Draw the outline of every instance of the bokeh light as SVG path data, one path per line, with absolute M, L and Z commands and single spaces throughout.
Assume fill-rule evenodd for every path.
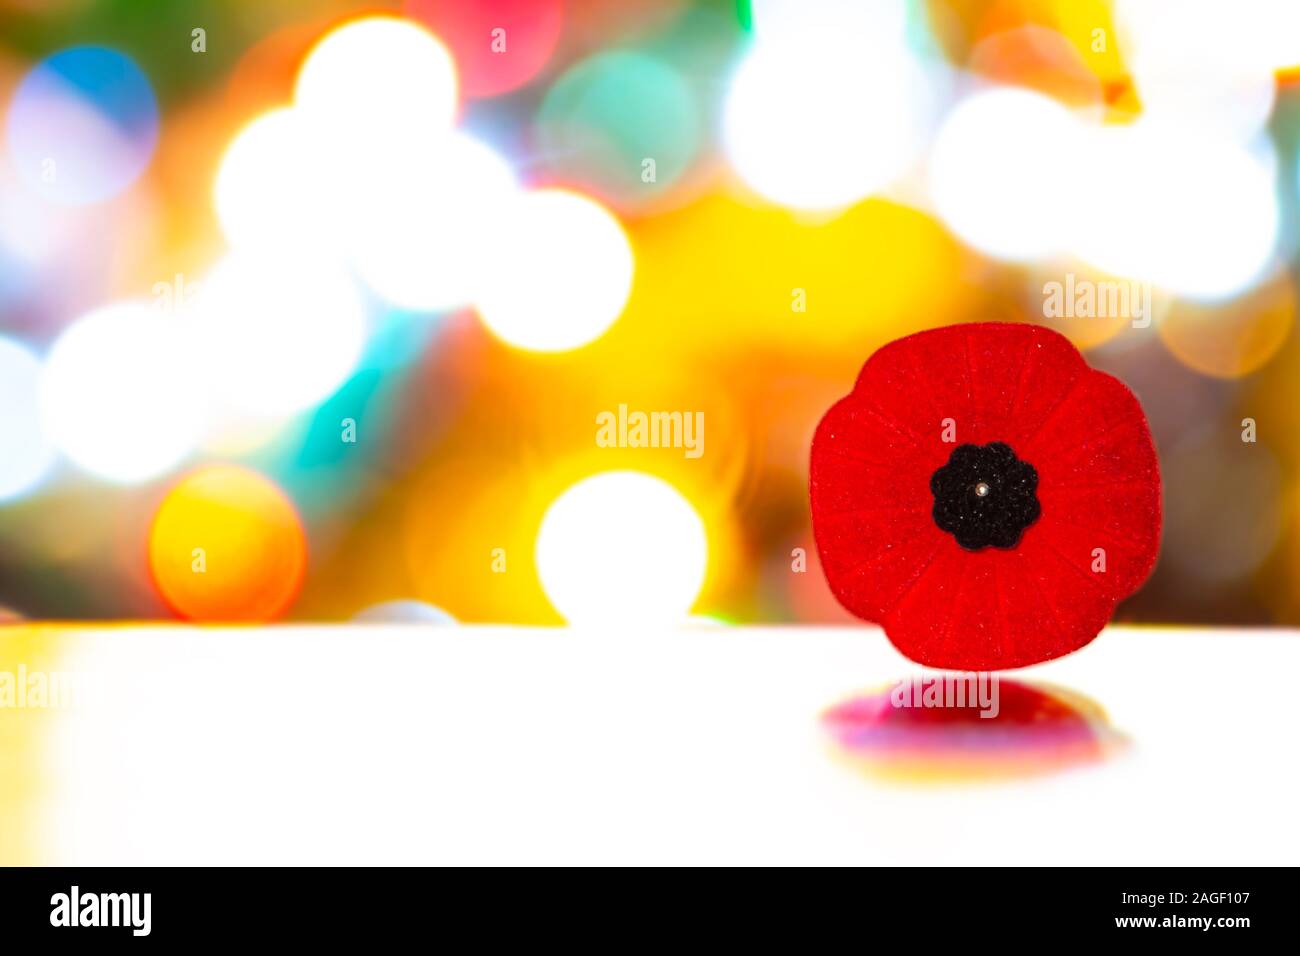
M 475 301 L 486 327 L 509 344 L 537 351 L 561 351 L 575 348 L 596 339 L 620 316 L 631 290 L 634 268 L 633 251 L 618 221 L 598 203 L 577 194 L 559 190 L 541 190 L 520 195 L 507 209 L 496 244 L 494 265 Z
M 1116 16 L 1124 40 L 1129 67 L 1144 119 L 1183 126 L 1191 131 L 1226 136 L 1244 144 L 1263 131 L 1276 100 L 1275 68 L 1290 65 L 1292 55 L 1300 54 L 1300 45 L 1285 35 L 1300 25 L 1300 18 L 1286 10 L 1294 4 L 1249 0 L 1235 8 L 1231 17 L 1214 17 L 1214 5 L 1197 0 L 1178 5 L 1163 0 L 1118 1 L 1115 6 Z M 1291 55 L 1282 50 L 1290 45 Z
M 537 538 L 536 563 L 544 591 L 558 612 L 571 624 L 611 624 L 641 626 L 657 623 L 680 623 L 687 618 L 702 586 L 708 561 L 708 543 L 703 523 L 691 504 L 665 481 L 639 472 L 609 472 L 587 478 L 565 491 L 546 512 Z
M 103 305 L 139 265 L 142 249 L 150 249 L 157 238 L 158 202 L 144 182 L 112 199 L 87 206 L 53 202 L 25 184 L 11 163 L 0 160 L 0 308 L 5 311 L 4 327 L 11 331 L 28 331 L 39 325 L 43 333 L 56 330 L 72 317 Z
M 639 52 L 601 53 L 574 66 L 552 85 L 540 108 L 537 121 L 539 139 L 549 170 L 615 204 L 635 207 L 648 203 L 676 184 L 686 172 L 700 147 L 703 122 L 690 84 L 669 65 L 656 58 Z
M 817 403 L 835 398 L 830 389 L 818 395 L 820 376 L 839 374 L 852 379 L 865 355 L 891 338 L 925 327 L 927 316 L 942 315 L 951 322 L 986 317 L 985 294 L 974 281 L 963 281 L 969 257 L 943 225 L 912 207 L 876 198 L 863 202 L 826 221 L 804 222 L 778 207 L 752 204 L 726 196 L 712 196 L 674 212 L 657 216 L 633 229 L 638 277 L 627 310 L 627 329 L 639 331 L 638 346 L 672 351 L 675 342 L 694 342 L 693 354 L 725 355 L 742 338 L 763 356 L 769 348 L 810 357 L 818 372 L 775 371 L 777 381 L 808 383 L 797 399 L 808 421 L 820 413 Z M 761 382 L 765 396 L 775 386 L 774 376 L 757 373 L 736 374 L 736 380 Z M 808 435 L 801 433 L 791 438 L 805 449 Z M 701 262 L 708 262 L 708 280 L 700 281 Z M 747 347 L 741 366 L 754 355 Z
M 1170 59 L 1158 56 L 1143 56 L 1141 50 L 1132 63 L 1133 79 L 1145 119 L 1178 126 L 1203 134 L 1211 130 L 1247 144 L 1265 128 L 1275 104 L 1276 82 L 1272 68 L 1265 63 L 1224 65 L 1218 57 L 1179 51 Z
M 111 482 L 134 483 L 162 474 L 182 461 L 198 443 L 208 422 L 209 406 L 203 381 L 197 373 L 196 356 L 181 327 L 161 312 L 139 302 L 107 306 L 76 321 L 56 341 L 47 356 L 42 375 L 40 398 L 43 428 L 53 444 L 81 468 Z
M 22 81 L 10 106 L 7 123 L 7 141 L 10 158 L 29 187 L 51 201 L 76 205 L 98 202 L 117 194 L 134 182 L 151 160 L 158 137 L 158 109 L 150 82 L 130 58 L 117 51 L 97 46 L 80 46 L 57 53 L 37 65 Z
M 1245 0 L 1232 6 L 1231 15 L 1224 17 L 1222 7 L 1213 0 L 1114 0 L 1115 15 L 1125 41 L 1135 58 L 1198 59 L 1223 66 L 1240 67 L 1264 66 L 1274 70 L 1300 64 L 1300 8 L 1286 0 Z
M 508 92 L 526 84 L 542 70 L 557 46 L 565 19 L 563 0 L 478 0 L 471 4 L 458 0 L 408 0 L 404 9 L 408 15 L 430 27 L 435 34 L 449 45 L 455 58 L 464 92 L 469 97 L 489 97 Z
M 1055 30 L 1032 24 L 1001 31 L 986 37 L 974 46 L 968 58 L 968 68 L 985 80 L 999 85 L 1025 88 L 1045 95 L 1073 109 L 1100 116 L 1104 108 L 1105 94 L 1101 80 L 1071 40 Z
M 225 407 L 257 416 L 276 417 L 305 409 L 326 398 L 346 380 L 361 356 L 369 322 L 365 302 L 347 274 L 330 261 L 288 257 L 275 259 L 236 252 L 224 259 L 203 282 L 189 322 L 207 371 L 211 389 Z
M 1068 246 L 1069 228 L 1075 214 L 1069 204 L 1072 158 L 1078 155 L 1080 137 L 1072 114 L 1053 99 L 1031 91 L 1004 87 L 972 95 L 949 112 L 936 139 L 929 167 L 930 191 L 938 213 L 952 230 L 972 246 L 994 257 L 1016 260 L 1030 260 L 1053 255 Z
M 297 597 L 308 562 L 305 534 L 293 503 L 268 479 L 248 469 L 227 465 L 206 466 L 187 476 L 170 489 L 160 505 L 149 532 L 148 550 L 150 571 L 161 596 L 179 616 L 200 621 L 267 621 L 277 619 Z
M 1101 127 L 1089 130 L 1081 147 L 1081 166 L 1089 175 L 1077 190 L 1078 228 L 1072 249 L 1089 264 L 1113 274 L 1145 279 L 1169 291 L 1200 299 L 1221 299 L 1243 292 L 1261 279 L 1275 259 L 1280 222 L 1276 186 L 1276 163 L 1270 146 L 1251 150 L 1224 139 L 1191 134 L 1179 126 L 1142 122 L 1124 127 Z
M 1289 275 L 1283 274 L 1245 295 L 1224 303 L 1175 301 L 1156 324 L 1160 337 L 1168 349 L 1184 364 L 1202 374 L 1232 379 L 1253 373 L 1270 361 L 1281 350 L 1293 328 L 1296 312 L 1296 296 L 1294 283 Z
M 323 152 L 317 156 L 324 164 L 337 168 L 360 163 L 362 171 L 374 173 L 393 151 L 416 146 L 449 130 L 457 111 L 458 95 L 456 71 L 448 51 L 436 37 L 410 20 L 379 16 L 352 21 L 329 33 L 310 51 L 299 72 L 293 97 Z
M 374 292 L 392 304 L 409 310 L 435 311 L 468 305 L 484 282 L 484 273 L 499 241 L 504 219 L 516 197 L 517 182 L 507 162 L 487 145 L 464 134 L 454 132 L 429 145 L 392 156 L 384 164 L 384 174 L 357 186 L 356 201 L 350 203 L 346 227 L 348 252 L 359 273 Z
M 299 112 L 279 108 L 257 117 L 240 131 L 224 152 L 213 187 L 214 208 L 226 239 L 235 246 L 258 247 L 271 251 L 293 248 L 332 247 L 341 225 L 329 217 L 332 211 L 337 220 L 339 200 L 316 158 Z
M 48 472 L 54 460 L 54 451 L 40 427 L 39 398 L 41 363 L 28 348 L 6 337 L 0 336 L 0 502 L 17 498 L 31 491 Z
M 410 599 L 397 599 L 373 605 L 357 613 L 352 620 L 359 623 L 432 625 L 443 626 L 455 624 L 455 618 L 446 612 L 428 603 Z
M 889 185 L 920 156 L 938 100 L 936 84 L 907 48 L 898 3 L 862 5 L 848 23 L 825 22 L 812 14 L 826 5 L 782 6 L 780 25 L 766 30 L 759 10 L 754 11 L 758 40 L 734 73 L 724 104 L 723 137 L 727 156 L 740 178 L 763 197 L 782 205 L 805 210 L 832 210 L 851 204 Z

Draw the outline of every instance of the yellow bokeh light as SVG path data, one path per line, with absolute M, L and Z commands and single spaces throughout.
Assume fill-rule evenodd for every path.
M 213 465 L 190 474 L 173 487 L 162 502 L 150 530 L 148 548 L 150 569 L 156 586 L 167 604 L 182 617 L 204 621 L 271 621 L 283 613 L 298 594 L 307 564 L 306 539 L 300 519 L 288 497 L 267 478 L 239 466 Z
M 675 212 L 636 223 L 632 234 L 639 274 L 624 317 L 608 335 L 622 341 L 628 354 L 644 355 L 646 350 L 689 347 L 707 353 L 735 348 L 737 342 L 809 353 L 821 352 L 855 372 L 870 351 L 892 338 L 938 323 L 980 319 L 980 287 L 966 279 L 974 271 L 951 234 L 932 218 L 914 209 L 884 200 L 867 200 L 828 221 L 808 221 L 779 208 L 751 206 L 730 198 L 713 196 Z M 701 263 L 708 263 L 708 278 L 701 280 Z
M 1183 301 L 1175 302 L 1157 324 L 1161 339 L 1169 350 L 1185 365 L 1203 374 L 1219 378 L 1238 378 L 1258 370 L 1277 354 L 1290 334 L 1296 311 L 1295 287 L 1289 277 L 1282 275 L 1247 295 L 1227 303 L 1205 304 Z

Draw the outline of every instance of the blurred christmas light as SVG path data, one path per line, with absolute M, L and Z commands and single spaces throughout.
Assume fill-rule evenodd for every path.
M 0 219 L 0 248 L 14 264 L 15 279 L 25 278 L 21 273 L 39 270 L 68 249 L 74 240 L 73 224 L 65 210 L 55 207 L 27 188 L 10 163 L 0 163 L 0 200 L 5 214 Z
M 1290 275 L 1284 272 L 1245 295 L 1220 303 L 1175 300 L 1156 324 L 1161 341 L 1186 366 L 1202 374 L 1222 378 L 1238 378 L 1255 372 L 1277 355 L 1290 335 L 1296 316 L 1296 291 Z
M 641 332 L 647 345 L 675 351 L 679 340 L 711 355 L 731 355 L 738 341 L 775 349 L 774 354 L 800 355 L 817 370 L 807 372 L 813 393 L 838 375 L 854 375 L 854 354 L 880 346 L 887 340 L 928 326 L 930 316 L 962 316 L 973 298 L 970 286 L 953 278 L 969 268 L 961 245 L 932 217 L 910 207 L 878 199 L 867 200 L 826 222 L 807 223 L 779 208 L 716 195 L 669 213 L 638 222 L 631 228 L 637 254 L 638 279 L 626 312 L 628 329 Z M 799 424 L 803 449 L 809 437 L 805 419 Z M 807 406 L 803 414 L 814 417 L 823 410 Z M 702 263 L 708 263 L 707 280 L 702 279 Z
M 477 297 L 476 306 L 486 326 L 506 343 L 531 350 L 558 351 L 576 348 L 598 338 L 619 317 L 630 293 L 634 268 L 633 252 L 619 222 L 598 203 L 577 194 L 559 190 L 543 190 L 521 194 L 508 208 L 495 248 L 496 259 Z
M 450 47 L 456 62 L 465 94 L 470 97 L 491 97 L 513 90 L 528 83 L 543 69 L 558 44 L 565 17 L 564 3 L 560 0 L 477 0 L 473 4 L 458 0 L 408 0 L 404 12 L 426 25 Z
M 26 347 L 0 335 L 0 502 L 19 498 L 34 489 L 47 474 L 54 461 L 54 451 L 40 428 L 39 397 L 41 363 Z
M 810 37 L 832 38 L 838 35 L 852 35 L 859 38 L 878 36 L 898 40 L 904 38 L 907 30 L 908 6 L 906 0 L 880 0 L 866 5 L 855 0 L 747 0 L 753 30 L 760 39 L 767 40 L 800 34 Z
M 375 175 L 396 151 L 420 145 L 450 129 L 457 111 L 457 78 L 451 56 L 439 40 L 412 21 L 377 15 L 352 21 L 327 34 L 307 55 L 296 81 L 294 100 L 322 151 L 318 160 L 333 169 L 350 168 L 364 175 Z
M 134 251 L 156 240 L 156 205 L 152 191 L 141 185 L 105 202 L 80 206 L 53 203 L 25 186 L 11 163 L 0 161 L 0 308 L 9 309 L 10 322 L 19 315 L 48 327 L 102 304 L 134 260 Z
M 96 46 L 81 46 L 62 51 L 37 64 L 25 77 L 13 97 L 7 120 L 8 153 L 27 186 L 53 202 L 77 205 L 99 202 L 119 193 L 135 181 L 151 160 L 158 137 L 158 108 L 150 82 L 130 58 L 118 51 Z
M 77 465 L 98 476 L 119 483 L 135 483 L 158 475 L 177 465 L 196 446 L 208 421 L 207 397 L 190 342 L 175 322 L 145 304 L 130 303 L 107 306 L 78 320 L 57 339 L 47 357 L 42 374 L 40 402 L 42 423 L 49 440 Z
M 214 412 L 210 425 L 199 446 L 199 451 L 203 454 L 225 458 L 242 458 L 267 447 L 283 437 L 292 420 L 292 413 L 286 413 L 273 416 L 264 412 L 260 414 L 220 406 Z
M 570 487 L 547 509 L 536 542 L 536 564 L 544 591 L 558 612 L 571 624 L 617 624 L 621 627 L 682 622 L 687 618 L 702 586 L 708 561 L 708 544 L 704 525 L 694 508 L 674 487 L 660 479 L 637 472 L 626 471 L 597 474 Z
M 367 336 L 368 314 L 359 292 L 346 272 L 330 261 L 301 258 L 269 258 L 236 252 L 224 259 L 202 283 L 200 296 L 188 319 L 215 394 L 226 407 L 258 417 L 273 418 L 308 408 L 326 398 L 346 380 L 360 357 Z
M 939 94 L 935 83 L 907 46 L 900 4 L 785 4 L 754 11 L 758 39 L 733 76 L 724 106 L 723 133 L 726 154 L 742 181 L 767 199 L 796 209 L 829 210 L 849 205 L 891 184 L 917 157 L 926 139 Z
M 330 183 L 322 173 L 322 165 L 316 161 L 301 117 L 295 110 L 277 109 L 256 118 L 239 132 L 223 154 L 213 186 L 214 206 L 225 237 L 233 246 L 259 246 L 269 250 L 327 247 L 335 242 L 341 226 L 329 216 L 338 212 L 337 183 Z
M 1226 135 L 1246 144 L 1265 129 L 1276 99 L 1275 70 L 1292 62 L 1278 41 L 1300 54 L 1300 44 L 1285 35 L 1300 27 L 1300 16 L 1286 10 L 1295 4 L 1245 1 L 1228 13 L 1202 0 L 1174 4 L 1163 0 L 1142 0 L 1141 4 L 1120 0 L 1114 9 L 1125 42 L 1126 58 L 1144 119 L 1183 127 L 1202 135 Z
M 1051 255 L 1065 248 L 1073 212 L 1066 201 L 1075 179 L 1070 170 L 1081 148 L 1076 120 L 1067 109 L 1046 96 L 1025 90 L 1000 88 L 974 94 L 955 107 L 945 119 L 934 145 L 929 168 L 930 192 L 939 215 L 950 228 L 972 246 L 992 256 L 1012 260 L 1031 260 Z
M 649 203 L 681 179 L 699 150 L 703 123 L 690 84 L 669 65 L 653 57 L 635 52 L 601 53 L 572 67 L 550 87 L 537 116 L 538 134 L 548 168 L 562 180 L 572 182 L 617 205 L 635 207 Z
M 1143 120 L 1127 126 L 1090 124 L 1047 97 L 1024 90 L 1005 88 L 976 93 L 951 110 L 936 140 L 929 171 L 931 197 L 943 221 L 973 247 L 998 258 L 1030 262 L 1068 253 L 1106 274 L 1151 282 L 1163 291 L 1204 299 L 1219 299 L 1242 293 L 1259 280 L 1275 256 L 1279 223 L 1272 148 L 1267 143 L 1248 149 L 1229 140 L 1195 133 L 1178 124 Z
M 453 625 L 457 622 L 450 614 L 428 603 L 410 599 L 398 599 L 377 604 L 360 611 L 351 619 L 356 622 L 366 623 L 401 624 L 419 624 L 440 626 Z
M 480 283 L 493 248 L 501 241 L 502 220 L 518 186 L 512 170 L 502 157 L 483 143 L 459 133 L 451 133 L 428 146 L 395 154 L 386 160 L 382 175 L 344 187 L 353 191 L 347 201 L 346 242 L 357 271 L 373 291 L 392 304 L 411 310 L 441 310 L 468 305 Z
M 1264 63 L 1225 64 L 1213 58 L 1188 55 L 1177 60 L 1137 56 L 1130 67 L 1145 120 L 1181 126 L 1194 133 L 1205 135 L 1225 135 L 1242 143 L 1249 143 L 1266 128 L 1276 100 L 1276 80 L 1273 69 Z
M 1022 87 L 1044 94 L 1076 110 L 1086 110 L 1100 118 L 1105 106 L 1105 97 L 1101 81 L 1091 69 L 1075 45 L 1055 30 L 1032 24 L 1000 31 L 980 40 L 967 57 L 967 69 L 987 81 L 1003 86 Z
M 1132 59 L 1150 61 L 1155 59 L 1210 63 L 1225 67 L 1283 69 L 1300 63 L 1300 8 L 1291 0 L 1240 0 L 1226 9 L 1215 0 L 1115 0 L 1114 7 L 1116 21 Z
M 1087 172 L 1071 193 L 1078 204 L 1071 250 L 1094 267 L 1116 275 L 1145 279 L 1168 291 L 1199 299 L 1221 299 L 1242 293 L 1260 280 L 1276 255 L 1280 215 L 1275 184 L 1276 164 L 1271 146 L 1261 145 L 1252 151 L 1224 139 L 1192 134 L 1179 126 L 1140 122 L 1131 125 L 1088 128 L 1082 141 L 1079 168 Z
M 168 492 L 156 514 L 149 533 L 149 565 L 156 586 L 168 605 L 182 617 L 204 621 L 271 621 L 281 615 L 298 594 L 307 564 L 306 538 L 294 505 L 274 483 L 253 471 L 227 464 L 204 467 L 183 478 Z

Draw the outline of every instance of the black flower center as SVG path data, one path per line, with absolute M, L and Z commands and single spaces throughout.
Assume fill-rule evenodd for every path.
M 990 546 L 1005 549 L 1015 548 L 1025 529 L 1040 517 L 1040 505 L 1036 495 L 1038 476 L 1033 466 L 1019 459 L 1009 445 L 1000 441 L 985 445 L 963 444 L 954 449 L 947 463 L 934 472 L 929 482 L 934 497 L 933 518 L 939 529 L 953 534 L 961 548 L 974 551 Z

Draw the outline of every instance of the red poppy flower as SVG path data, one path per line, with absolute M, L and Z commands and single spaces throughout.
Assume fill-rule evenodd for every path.
M 1135 591 L 1150 574 L 1157 554 L 1162 513 L 1158 463 L 1145 418 L 1135 396 L 1115 378 L 1090 368 L 1069 341 L 1052 330 L 1032 325 L 992 323 L 952 326 L 913 335 L 888 344 L 868 359 L 852 392 L 829 410 L 816 430 L 811 453 L 810 489 L 814 533 L 827 579 L 838 600 L 855 615 L 882 625 L 893 644 L 908 657 L 927 666 L 975 670 L 1020 667 L 1061 656 L 1088 644 L 1107 623 L 1117 603 Z

